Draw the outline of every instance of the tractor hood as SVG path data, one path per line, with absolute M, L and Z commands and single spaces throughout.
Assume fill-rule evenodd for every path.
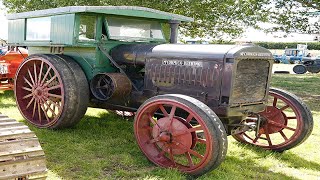
M 129 64 L 144 65 L 148 60 L 157 59 L 186 59 L 194 61 L 201 60 L 201 61 L 216 60 L 221 62 L 227 59 L 247 58 L 268 59 L 272 59 L 273 57 L 271 52 L 266 49 L 252 44 L 238 45 L 200 45 L 178 44 L 164 44 L 162 45 L 122 45 L 115 48 L 111 51 L 111 56 L 120 64 Z

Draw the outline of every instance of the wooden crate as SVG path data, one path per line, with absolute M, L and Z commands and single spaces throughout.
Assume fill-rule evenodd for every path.
M 47 172 L 45 155 L 35 134 L 25 125 L 0 113 L 0 180 L 23 179 L 46 179 Z

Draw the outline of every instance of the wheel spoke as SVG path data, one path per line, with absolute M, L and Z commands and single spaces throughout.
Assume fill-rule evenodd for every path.
M 283 111 L 291 106 L 287 105 L 283 107 L 279 110 L 282 111 Z
M 40 125 L 42 120 L 41 116 L 41 112 L 40 108 L 41 110 L 40 106 L 40 102 L 38 102 L 38 113 Z
M 27 83 L 32 89 L 33 85 L 24 77 L 22 78 L 26 81 L 24 82 L 28 82 Z
M 250 136 L 245 133 L 243 133 L 243 135 L 252 141 L 254 140 L 250 137 Z
M 280 124 L 276 122 L 270 120 L 267 122 L 274 126 L 280 127 L 285 129 L 289 129 L 290 130 L 295 131 L 296 129 L 286 126 L 282 124 Z
M 31 80 L 34 85 L 35 85 L 34 79 L 33 78 L 29 69 L 28 68 L 28 73 Z
M 252 142 L 255 143 L 256 143 L 261 136 L 263 134 L 259 133 L 258 134 L 255 139 L 254 138 Z
M 204 157 L 204 156 L 195 151 L 191 149 L 186 150 L 188 151 L 188 153 L 192 154 L 197 157 L 201 159 L 205 158 Z
M 176 106 L 173 106 L 170 112 L 169 118 L 172 124 L 172 120 L 175 114 L 176 108 Z
M 26 109 L 28 109 L 31 104 L 35 99 L 35 97 L 32 97 L 32 98 L 28 104 L 27 103 Z
M 34 105 L 33 109 L 33 113 L 32 118 L 34 118 L 36 108 L 37 102 L 37 101 L 36 99 Z
M 52 78 L 53 77 L 52 75 L 51 72 L 49 72 L 49 78 Z M 49 67 L 49 65 L 47 64 L 47 67 Z M 49 68 L 48 68 L 49 69 Z
M 38 80 L 37 76 L 36 67 L 36 63 L 34 61 L 34 70 L 35 82 L 37 85 L 37 80 Z
M 187 121 L 188 123 L 192 120 L 193 116 L 191 113 L 190 113 L 186 119 L 186 123 Z
M 266 136 L 269 146 L 272 146 L 272 142 L 270 137 L 268 129 L 266 128 L 265 132 Z
M 156 120 L 154 119 L 153 118 L 148 112 L 147 114 L 148 118 L 151 123 L 155 126 L 155 125 L 158 126 L 159 130 L 160 128 L 160 126 L 158 125 Z
M 197 125 L 199 126 L 195 126 L 193 127 L 188 129 L 188 132 L 191 132 L 189 133 L 199 131 L 203 131 L 203 129 L 201 125 Z
M 175 160 L 174 159 L 173 150 L 172 152 L 172 147 L 170 147 L 169 150 L 169 156 L 172 162 L 174 163 L 174 167 L 176 167 L 177 166 Z
M 31 93 L 27 95 L 22 98 L 22 99 L 26 99 L 34 95 Z
M 191 156 L 189 152 L 186 152 L 185 154 L 188 161 L 189 166 L 192 167 L 194 166 Z
M 177 143 L 176 141 L 173 141 L 174 144 L 175 142 L 177 146 L 181 146 L 179 147 L 185 150 L 189 153 L 201 159 L 205 157 L 204 156 L 193 150 L 187 147 L 181 143 Z
M 169 117 L 169 124 L 170 122 L 169 128 L 170 133 L 172 129 L 173 118 L 175 114 L 176 108 L 176 106 L 173 106 L 170 112 Z
M 32 89 L 26 87 L 22 87 L 22 89 L 32 92 Z
M 46 112 L 44 112 L 44 114 L 46 118 L 47 122 L 50 122 L 50 118 L 48 116 Z M 42 105 L 43 111 L 46 111 L 43 109 L 45 109 Z
M 49 97 L 53 97 L 62 99 L 62 96 L 61 95 L 51 94 L 53 93 L 48 93 L 48 94 Z
M 38 83 L 40 83 L 41 79 L 42 69 L 43 71 L 43 66 L 44 62 L 42 61 L 41 60 L 41 65 L 38 77 L 40 77 L 38 79 Z
M 52 82 L 57 76 L 55 74 L 50 80 L 46 82 L 43 86 L 46 86 Z
M 45 101 L 44 102 L 46 105 L 48 110 L 50 110 L 54 118 L 55 117 L 57 116 L 55 113 L 54 109 L 51 108 L 49 104 Z M 55 107 L 54 103 L 53 106 Z
M 165 116 L 169 116 L 167 112 L 163 106 L 164 105 L 159 105 L 160 110 L 161 110 L 164 115 Z
M 288 139 L 286 135 L 285 135 L 283 131 L 279 131 L 279 132 L 286 142 Z
M 276 107 L 277 103 L 277 99 L 278 98 L 274 97 L 273 104 L 274 107 Z
M 41 82 L 41 86 L 43 84 L 47 77 L 51 69 L 51 68 L 50 66 L 47 70 L 47 71 L 43 78 Z
M 59 111 L 61 111 L 61 105 L 59 104 L 57 104 L 48 98 L 44 97 L 45 99 L 46 100 L 50 102 L 51 103 L 47 106 L 50 107 L 52 106 L 50 105 L 52 105 L 58 108 Z
M 45 89 L 48 91 L 55 89 L 61 88 L 61 85 L 55 85 L 57 86 L 52 86 L 52 87 Z

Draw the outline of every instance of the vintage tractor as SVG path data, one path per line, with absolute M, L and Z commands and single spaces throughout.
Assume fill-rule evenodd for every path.
M 0 90 L 9 90 L 13 89 L 14 83 L 14 78 L 16 71 L 18 68 L 21 62 L 28 56 L 28 52 L 25 48 L 19 47 L 13 47 L 9 49 L 6 47 L 0 47 Z
M 317 58 L 313 59 L 309 58 L 309 59 L 304 60 L 303 64 L 299 64 L 294 66 L 293 71 L 298 74 L 303 74 L 307 72 L 314 73 L 319 73 L 320 71 L 320 58 Z
M 201 175 L 219 166 L 226 156 L 227 150 L 227 135 L 232 135 L 237 141 L 280 152 L 290 149 L 302 143 L 311 133 L 313 126 L 313 119 L 309 109 L 298 97 L 286 91 L 269 87 L 271 79 L 273 56 L 268 50 L 251 44 L 239 45 L 184 45 L 176 44 L 178 23 L 194 20 L 187 17 L 142 7 L 107 6 L 99 7 L 77 6 L 36 11 L 8 15 L 9 23 L 9 46 L 28 46 L 30 55 L 21 64 L 16 74 L 15 83 L 15 94 L 19 110 L 27 121 L 40 128 L 58 129 L 73 126 L 81 120 L 88 106 L 116 110 L 135 112 L 134 131 L 138 146 L 148 159 L 158 166 L 176 168 L 185 173 L 196 176 Z M 166 44 L 166 39 L 163 32 L 164 27 L 170 29 L 170 44 Z

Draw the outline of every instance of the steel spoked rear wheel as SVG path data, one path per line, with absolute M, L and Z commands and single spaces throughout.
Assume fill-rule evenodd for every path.
M 176 168 L 183 172 L 196 176 L 203 174 L 217 167 L 224 159 L 227 148 L 227 140 L 225 131 L 221 122 L 211 109 L 201 102 L 190 97 L 181 95 L 164 95 L 157 96 L 146 101 L 139 109 L 135 117 L 134 129 L 137 142 L 140 148 L 150 161 L 160 166 Z
M 77 82 L 74 80 L 76 73 L 80 79 L 85 75 L 71 70 L 67 63 L 58 56 L 50 55 L 32 55 L 21 64 L 16 75 L 15 90 L 17 104 L 21 113 L 26 119 L 28 121 L 38 127 L 47 128 L 58 128 L 71 126 L 76 122 L 75 115 L 80 106 L 87 106 L 87 101 L 85 96 L 82 96 L 82 101 L 77 101 L 75 96 L 79 94 L 85 95 L 88 94 L 88 87 L 79 87 Z M 83 115 L 85 111 L 83 112 L 77 112 Z M 78 65 L 72 68 L 79 68 Z
M 264 112 L 259 113 L 261 117 L 261 123 L 259 131 L 256 137 L 255 132 L 245 132 L 240 134 L 234 135 L 235 139 L 241 142 L 252 144 L 261 147 L 265 149 L 272 150 L 280 152 L 287 150 L 296 146 L 305 141 L 310 134 L 313 128 L 313 120 L 312 115 L 310 111 L 304 103 L 296 96 L 292 94 L 282 90 L 278 89 L 270 89 L 269 96 L 269 104 Z M 247 120 L 250 121 L 252 124 L 252 120 Z

